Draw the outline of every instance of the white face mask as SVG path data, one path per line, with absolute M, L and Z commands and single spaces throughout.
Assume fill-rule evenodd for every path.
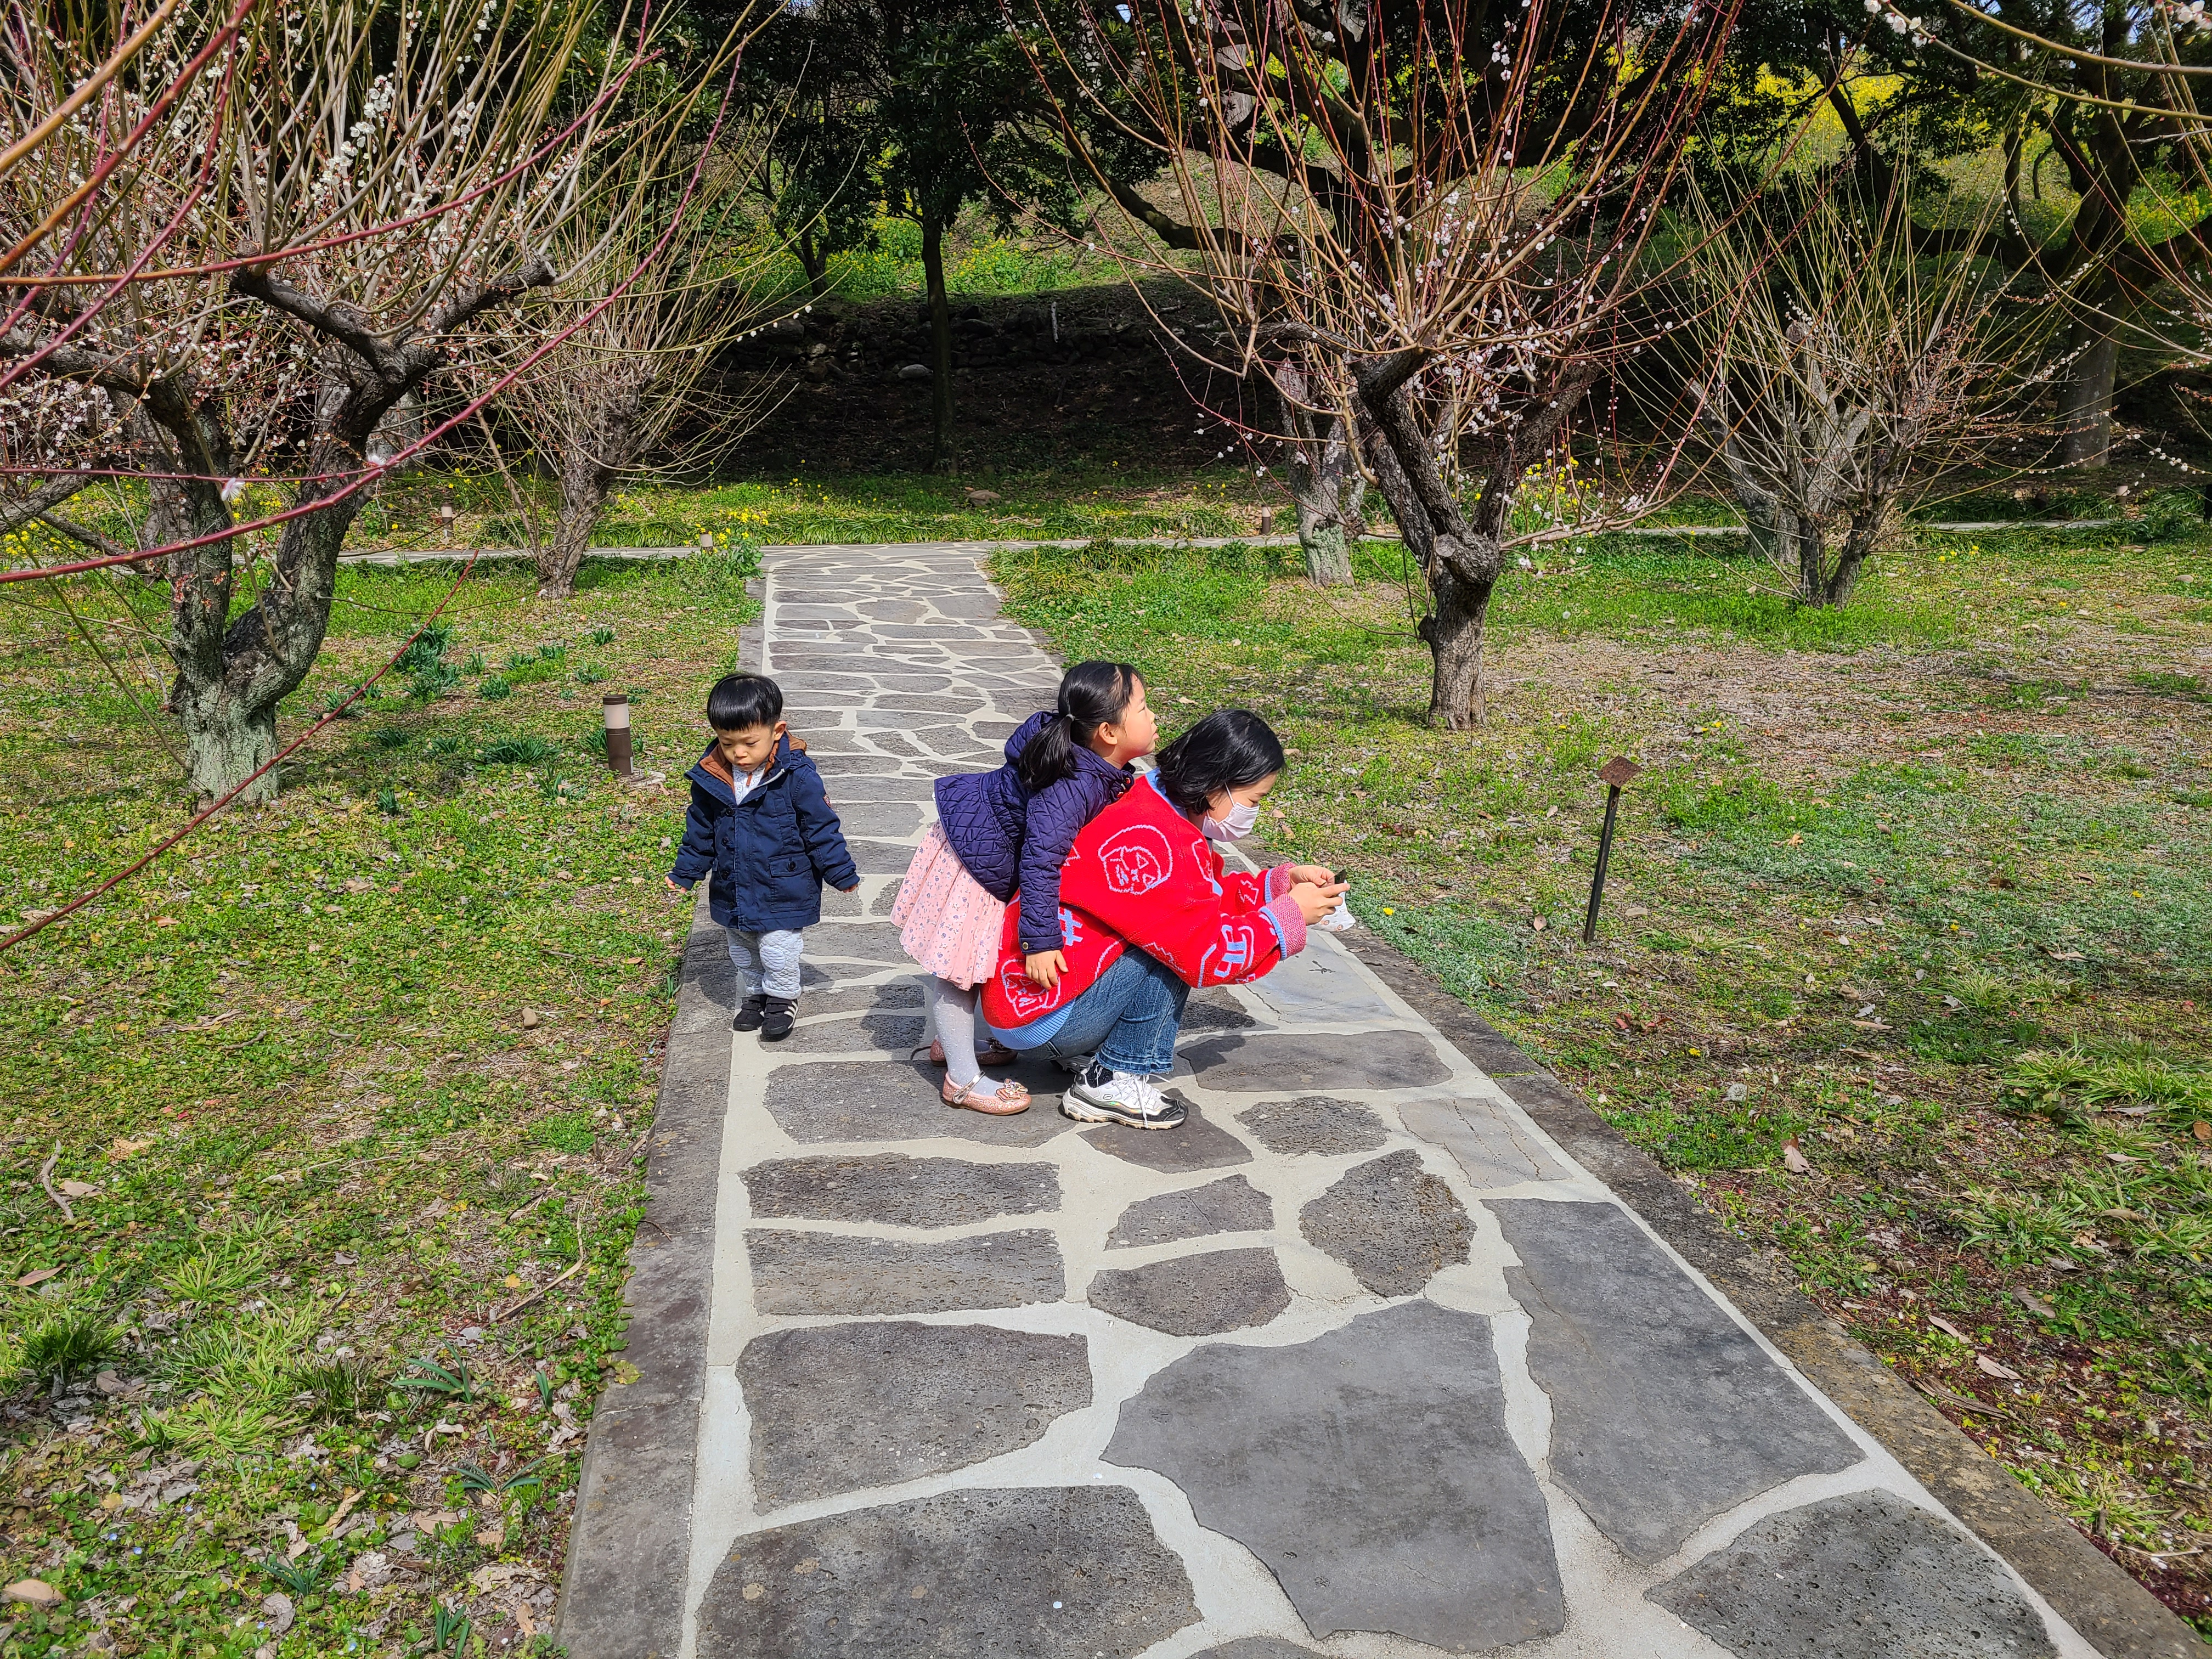
M 1210 840 L 1236 842 L 1248 836 L 1256 827 L 1260 810 L 1256 803 L 1236 803 L 1232 804 L 1225 819 L 1217 819 L 1210 812 L 1202 818 L 1200 825 L 1201 834 Z

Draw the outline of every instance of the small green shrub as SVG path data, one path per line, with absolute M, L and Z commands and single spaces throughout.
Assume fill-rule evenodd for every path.
M 512 694 L 513 687 L 507 679 L 498 677 L 490 677 L 483 681 L 478 687 L 478 696 L 485 701 L 497 701 L 505 699 Z
M 533 1139 L 558 1151 L 574 1154 L 589 1152 L 594 1147 L 596 1137 L 590 1115 L 581 1112 L 555 1113 L 539 1120 L 531 1127 Z
M 616 637 L 615 631 L 611 626 L 602 625 L 592 629 L 586 635 L 586 641 L 591 644 L 602 646 L 611 644 Z
M 370 742 L 377 748 L 390 750 L 403 747 L 410 740 L 411 733 L 403 727 L 394 726 L 384 726 L 371 733 Z
M 533 733 L 500 738 L 486 745 L 478 752 L 478 758 L 486 764 L 534 764 L 552 757 L 560 751 L 557 744 Z
M 116 1350 L 120 1335 L 101 1315 L 89 1309 L 63 1309 L 52 1313 L 28 1331 L 21 1341 L 19 1369 L 38 1382 L 68 1380 L 91 1371 Z

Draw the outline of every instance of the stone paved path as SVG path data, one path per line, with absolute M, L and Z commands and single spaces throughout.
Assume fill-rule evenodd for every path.
M 997 607 L 969 553 L 928 549 L 795 550 L 770 564 L 763 655 L 827 780 L 865 879 L 809 937 L 801 1026 L 783 1046 L 734 1038 L 716 1211 L 681 1653 L 705 1659 L 1030 1655 L 1235 1659 L 1518 1651 L 1532 1655 L 2083 1656 L 2092 1650 L 1485 1076 L 1328 934 L 1266 981 L 1194 998 L 1174 1082 L 1193 1109 L 1176 1133 L 1082 1127 L 1057 1115 L 1054 1073 L 1025 1072 L 1038 1103 L 1012 1120 L 949 1111 L 908 1051 L 921 1040 L 920 991 L 886 915 L 941 772 L 995 764 L 1003 737 L 1053 692 L 1057 668 Z

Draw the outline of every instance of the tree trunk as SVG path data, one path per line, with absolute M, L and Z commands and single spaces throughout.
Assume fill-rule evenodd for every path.
M 948 475 L 956 470 L 949 301 L 945 287 L 943 256 L 943 227 L 933 216 L 925 216 L 922 222 L 922 254 L 927 289 L 932 349 L 933 435 L 933 470 Z
M 2071 374 L 2061 387 L 2059 416 L 2063 441 L 2063 457 L 2067 465 L 2099 469 L 2107 463 L 2111 445 L 2111 417 L 2117 374 L 2117 340 L 2093 319 L 2075 323 L 2070 344 L 2076 355 Z
M 817 228 L 811 224 L 798 234 L 793 245 L 806 278 L 811 299 L 816 301 L 824 300 L 828 291 L 827 259 Z
M 229 693 L 227 684 L 218 684 L 181 690 L 175 702 L 185 738 L 187 777 L 194 795 L 203 801 L 220 797 L 265 765 L 277 753 L 276 702 L 255 708 Z M 277 792 L 277 774 L 271 769 L 242 798 L 257 803 L 273 799 Z
M 1431 723 L 1455 732 L 1486 725 L 1481 675 L 1486 611 L 1495 584 L 1492 580 L 1469 580 L 1441 563 L 1428 582 L 1435 607 L 1432 616 L 1424 620 L 1419 629 L 1432 653 L 1432 685 L 1429 716 Z
M 553 535 L 537 559 L 540 598 L 567 598 L 574 593 L 575 579 L 614 475 L 580 445 L 572 447 L 561 459 L 561 501 Z
M 1347 584 L 1352 580 L 1347 538 L 1353 533 L 1364 488 L 1342 416 L 1316 406 L 1315 393 L 1305 364 L 1294 356 L 1269 368 L 1283 433 L 1295 447 L 1288 474 L 1307 577 L 1319 586 Z
M 1346 447 L 1338 443 L 1329 446 L 1335 454 L 1332 463 L 1293 466 L 1291 488 L 1300 544 L 1308 579 L 1320 586 L 1348 584 L 1352 579 L 1344 507 Z

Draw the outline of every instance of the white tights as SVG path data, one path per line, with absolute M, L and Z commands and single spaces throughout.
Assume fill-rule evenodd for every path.
M 948 1076 L 955 1086 L 963 1088 L 975 1082 L 981 1073 L 976 1051 L 975 1021 L 981 987 L 963 988 L 932 975 L 924 978 L 930 1031 L 944 1050 Z

